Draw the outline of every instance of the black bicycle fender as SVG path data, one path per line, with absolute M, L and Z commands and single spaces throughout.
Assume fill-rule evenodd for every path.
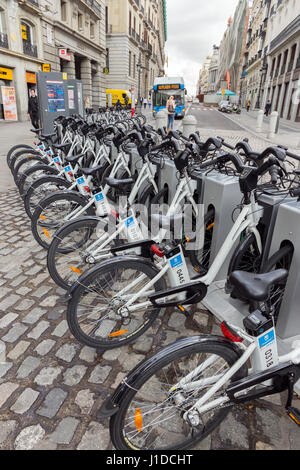
M 244 352 L 233 342 L 221 336 L 213 335 L 202 335 L 200 336 L 193 336 L 181 339 L 165 347 L 150 357 L 141 362 L 130 372 L 128 376 L 123 379 L 121 383 L 109 398 L 106 399 L 97 413 L 98 418 L 107 418 L 117 413 L 124 394 L 127 389 L 133 387 L 136 380 L 141 374 L 145 374 L 153 365 L 167 355 L 202 342 L 209 342 L 212 344 L 221 344 L 231 350 L 236 354 L 238 360 Z

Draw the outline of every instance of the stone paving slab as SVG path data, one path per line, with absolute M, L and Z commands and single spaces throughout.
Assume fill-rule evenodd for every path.
M 65 306 L 59 301 L 63 291 L 55 285 L 49 276 L 46 267 L 46 254 L 33 238 L 30 229 L 30 225 L 17 191 L 13 189 L 0 194 L 0 217 L 2 221 L 0 231 L 0 337 L 6 344 L 6 362 L 0 364 L 0 449 L 76 449 L 81 450 L 88 449 L 107 450 L 112 449 L 108 428 L 108 421 L 98 421 L 96 414 L 104 399 L 112 392 L 129 370 L 147 355 L 178 338 L 199 333 L 183 315 L 169 309 L 163 318 L 159 318 L 149 332 L 133 344 L 122 348 L 108 351 L 98 356 L 94 350 L 78 343 L 70 333 L 64 316 Z M 211 436 L 198 445 L 197 449 L 300 449 L 300 441 L 297 426 L 287 419 L 280 398 L 276 397 L 257 401 L 249 406 L 244 405 L 234 408 L 230 415 Z M 201 333 L 219 333 L 219 326 L 212 315 L 198 307 L 195 317 L 200 325 Z

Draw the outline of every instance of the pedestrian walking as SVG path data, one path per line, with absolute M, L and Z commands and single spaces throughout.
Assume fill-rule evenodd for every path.
M 167 131 L 168 133 L 174 127 L 175 109 L 175 103 L 173 95 L 172 97 L 171 95 L 169 99 L 168 99 L 166 107 L 167 109 L 168 116 Z
M 146 109 L 147 103 L 147 98 L 144 98 L 143 102 L 144 106 L 144 109 Z
M 248 113 L 251 106 L 251 103 L 249 99 L 246 106 L 247 110 Z
M 271 108 L 271 104 L 270 100 L 268 100 L 265 107 L 265 113 L 263 113 L 267 116 L 269 115 Z
M 151 100 L 151 99 L 149 96 L 148 102 L 149 110 L 151 107 L 151 103 L 152 105 Z
M 140 97 L 140 104 L 142 107 L 143 101 L 144 100 L 143 97 Z
M 37 129 L 39 128 L 39 114 L 38 101 L 37 97 L 35 93 L 35 89 L 31 88 L 33 89 L 30 89 L 30 96 L 28 102 L 28 115 L 30 116 L 31 122 L 34 128 Z

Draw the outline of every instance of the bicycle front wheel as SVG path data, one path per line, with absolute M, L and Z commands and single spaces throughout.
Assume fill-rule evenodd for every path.
M 238 354 L 231 345 L 225 344 L 224 339 L 216 336 L 208 337 L 198 337 L 186 338 L 166 347 L 147 360 L 136 367 L 127 377 L 126 381 L 129 385 L 120 398 L 119 410 L 110 420 L 110 432 L 113 445 L 119 450 L 131 449 L 140 450 L 176 450 L 192 448 L 196 451 L 196 445 L 213 431 L 226 417 L 231 407 L 216 407 L 197 415 L 197 420 L 192 424 L 186 416 L 186 412 L 199 400 L 214 383 L 225 374 L 238 358 Z M 243 366 L 231 380 L 237 380 L 245 376 L 247 370 Z M 228 382 L 210 399 L 214 400 L 224 395 Z
M 78 341 L 88 346 L 101 350 L 116 348 L 132 342 L 150 328 L 162 309 L 153 307 L 147 299 L 150 294 L 165 289 L 164 279 L 159 279 L 152 285 L 148 287 L 149 282 L 158 274 L 157 268 L 144 259 L 128 256 L 120 256 L 102 263 L 88 271 L 78 279 L 77 285 L 72 292 L 72 297 L 68 304 L 67 319 L 71 332 Z M 137 300 L 129 308 L 125 305 L 135 294 L 139 294 Z M 142 288 L 146 289 L 141 293 Z

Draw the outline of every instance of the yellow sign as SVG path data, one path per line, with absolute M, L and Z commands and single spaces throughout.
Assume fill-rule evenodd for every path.
M 67 73 L 63 73 L 63 80 L 67 80 Z
M 36 84 L 36 74 L 31 72 L 26 72 L 26 79 L 27 83 L 31 83 Z
M 25 25 L 21 25 L 22 37 L 22 39 L 27 40 L 27 29 Z
M 106 67 L 103 69 L 103 73 L 105 74 L 109 74 L 109 69 L 110 68 Z
M 13 70 L 11 69 L 0 67 L 0 79 L 9 80 L 13 80 Z
M 225 94 L 225 89 L 222 89 L 221 92 L 224 97 Z
M 42 71 L 45 72 L 50 72 L 51 70 L 51 65 L 49 64 L 42 64 Z

